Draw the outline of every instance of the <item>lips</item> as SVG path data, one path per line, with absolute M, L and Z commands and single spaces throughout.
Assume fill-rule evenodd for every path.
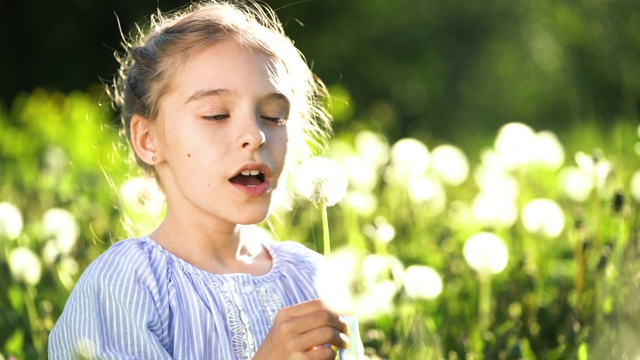
M 232 184 L 249 195 L 254 196 L 259 196 L 270 190 L 271 185 L 270 184 L 271 171 L 269 167 L 262 163 L 251 163 L 244 166 L 232 177 L 229 180 Z
M 258 186 L 264 183 L 266 178 L 264 173 L 260 170 L 243 170 L 237 175 L 231 178 L 230 180 L 232 183 L 244 186 Z

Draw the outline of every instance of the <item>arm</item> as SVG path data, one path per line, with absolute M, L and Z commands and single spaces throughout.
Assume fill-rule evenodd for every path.
M 282 309 L 276 317 L 273 325 L 267 336 L 255 355 L 254 360 L 286 359 L 290 360 L 335 359 L 336 355 L 335 350 L 330 345 L 341 348 L 349 347 L 347 325 L 339 316 L 328 310 L 320 300 L 312 300 L 296 305 Z

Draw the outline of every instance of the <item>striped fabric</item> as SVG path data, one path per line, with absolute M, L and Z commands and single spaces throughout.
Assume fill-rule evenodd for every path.
M 93 358 L 97 359 L 251 359 L 266 336 L 279 309 L 318 297 L 314 286 L 318 268 L 322 260 L 320 255 L 295 242 L 271 242 L 265 244 L 273 260 L 272 269 L 266 275 L 233 274 L 217 275 L 199 269 L 166 251 L 149 237 L 119 241 L 91 264 L 81 277 L 69 298 L 63 313 L 50 334 L 49 345 L 49 359 Z

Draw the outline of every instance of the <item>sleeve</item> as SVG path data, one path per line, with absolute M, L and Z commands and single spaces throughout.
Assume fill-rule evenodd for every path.
M 73 359 L 77 358 L 106 359 L 172 359 L 169 354 L 162 345 L 163 326 L 154 297 L 153 277 L 152 272 L 126 254 L 114 256 L 102 256 L 89 266 L 76 285 L 67 302 L 64 310 L 50 334 L 48 351 L 50 359 Z

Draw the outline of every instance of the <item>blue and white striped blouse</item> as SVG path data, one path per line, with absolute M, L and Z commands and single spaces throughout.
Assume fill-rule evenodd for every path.
M 318 269 L 322 261 L 321 255 L 293 241 L 264 243 L 272 258 L 272 268 L 267 274 L 259 276 L 244 274 L 214 274 L 195 267 L 165 250 L 149 237 L 121 241 L 113 245 L 87 268 L 70 295 L 63 313 L 50 334 L 49 359 L 70 359 L 80 357 L 103 359 L 251 359 L 266 336 L 279 309 L 317 298 L 316 281 Z

